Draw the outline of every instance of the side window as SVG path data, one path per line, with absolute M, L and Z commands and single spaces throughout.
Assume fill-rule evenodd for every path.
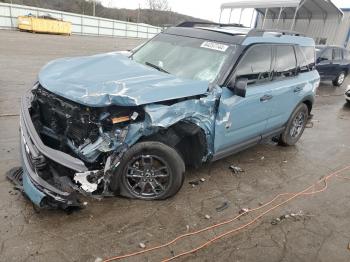
M 313 47 L 296 46 L 297 63 L 299 68 L 300 73 L 311 71 L 315 69 L 315 48 Z
M 258 46 L 254 46 L 249 49 L 238 65 L 235 73 L 236 79 L 243 78 L 248 79 L 248 85 L 253 84 L 258 82 L 270 80 L 271 72 L 272 50 L 271 46 L 265 45 L 260 45 Z
M 332 60 L 332 50 L 331 48 L 327 48 L 321 55 L 320 57 L 320 61 Z
M 280 78 L 295 76 L 296 72 L 296 66 L 297 66 L 296 62 L 296 58 L 293 46 L 276 46 L 276 54 L 275 73 L 275 77 Z
M 299 69 L 300 72 L 308 72 L 309 70 L 309 66 L 306 57 L 304 53 L 299 46 L 294 50 L 296 50 L 297 62 Z
M 333 60 L 342 60 L 342 54 L 340 49 L 338 48 L 333 48 Z
M 315 48 L 313 47 L 303 47 L 302 45 L 301 49 L 306 58 L 307 63 L 310 71 L 315 69 L 316 59 L 316 55 Z

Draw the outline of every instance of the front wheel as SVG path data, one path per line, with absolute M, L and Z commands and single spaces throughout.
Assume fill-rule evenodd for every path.
M 165 199 L 176 194 L 182 186 L 184 178 L 185 166 L 184 162 L 176 150 L 160 142 L 147 141 L 145 142 L 141 142 L 136 144 L 127 151 L 122 158 L 121 162 L 111 180 L 111 189 L 116 192 L 125 197 L 149 200 Z
M 302 103 L 295 109 L 290 118 L 287 124 L 285 131 L 281 134 L 280 141 L 279 141 L 281 145 L 288 146 L 294 145 L 300 138 L 304 130 L 308 120 L 308 114 L 309 116 L 308 107 L 303 103 Z
M 346 73 L 343 71 L 342 71 L 333 82 L 333 85 L 336 86 L 341 86 L 343 83 L 346 77 Z

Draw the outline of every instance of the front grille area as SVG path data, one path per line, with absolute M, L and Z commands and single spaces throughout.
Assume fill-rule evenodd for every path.
M 88 136 L 91 141 L 96 141 L 98 137 L 98 127 L 95 123 L 98 121 L 96 113 L 92 112 L 91 108 L 81 105 L 60 97 L 39 86 L 35 92 L 35 103 L 33 103 L 33 111 L 32 118 L 37 128 L 37 130 L 40 134 L 45 136 L 52 140 L 61 141 L 68 138 L 75 142 L 78 145 L 83 143 Z M 50 146 L 54 146 L 51 143 Z

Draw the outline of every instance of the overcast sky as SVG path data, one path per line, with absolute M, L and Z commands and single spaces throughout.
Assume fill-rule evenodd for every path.
M 170 6 L 173 11 L 192 16 L 217 22 L 219 18 L 220 10 L 220 5 L 225 2 L 230 2 L 230 0 L 168 0 Z M 140 3 L 141 8 L 147 8 L 146 0 L 101 0 L 105 6 L 123 8 L 137 9 Z M 331 1 L 339 7 L 346 7 L 350 8 L 350 0 L 333 0 Z M 245 18 L 251 17 L 251 12 L 248 11 L 244 14 Z M 239 22 L 237 21 L 230 21 L 233 22 Z M 231 0 L 232 3 L 235 0 Z M 232 17 L 238 17 L 233 15 Z M 222 20 L 225 21 L 225 19 Z

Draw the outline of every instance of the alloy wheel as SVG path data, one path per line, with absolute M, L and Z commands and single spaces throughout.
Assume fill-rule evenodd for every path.
M 345 78 L 345 74 L 343 73 L 341 73 L 338 78 L 338 84 L 340 85 L 344 82 Z
M 125 181 L 128 188 L 131 193 L 139 198 L 154 198 L 159 196 L 165 193 L 168 189 L 170 182 L 170 169 L 165 160 L 158 156 L 152 155 L 140 155 L 130 160 L 126 168 Z
M 299 114 L 297 114 L 292 123 L 292 126 L 290 130 L 290 136 L 293 138 L 298 137 L 301 133 L 304 127 L 306 119 L 306 116 L 304 112 L 299 112 Z

